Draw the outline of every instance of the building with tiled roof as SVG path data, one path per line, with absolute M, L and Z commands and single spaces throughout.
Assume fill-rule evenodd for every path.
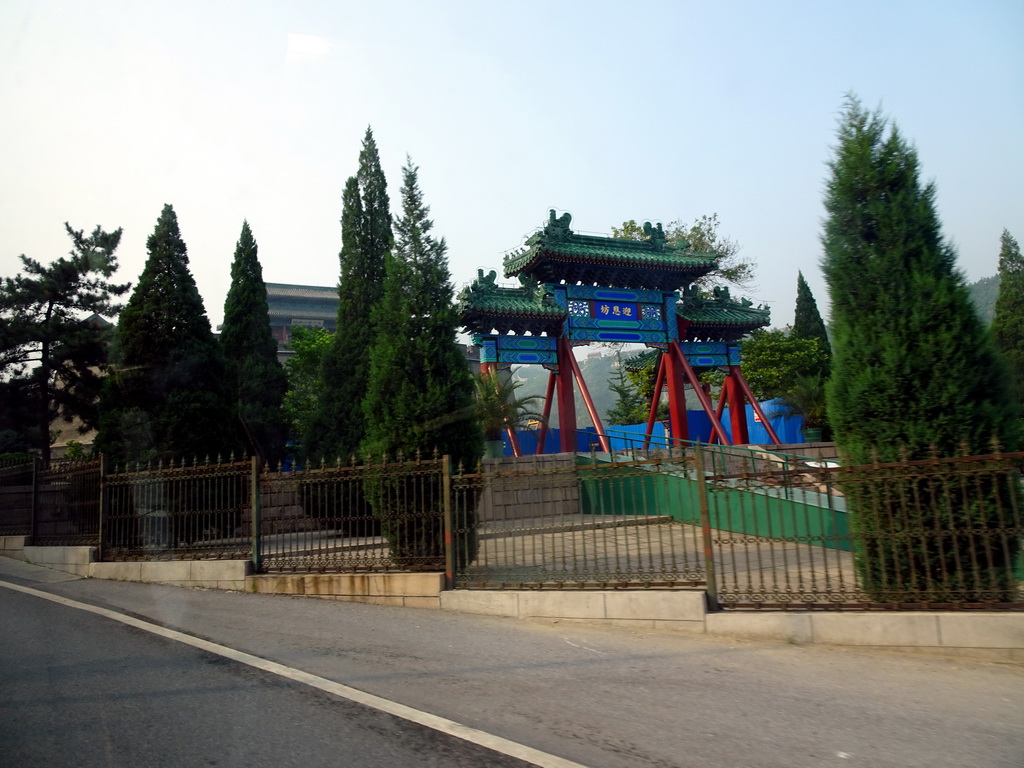
M 291 338 L 291 327 L 298 326 L 326 329 L 332 333 L 336 331 L 339 298 L 336 287 L 266 283 L 268 308 L 271 330 L 278 343 L 279 357 L 285 357 L 290 353 L 285 348 Z

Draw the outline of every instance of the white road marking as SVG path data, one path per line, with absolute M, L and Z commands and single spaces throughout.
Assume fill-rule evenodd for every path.
M 583 646 L 576 644 L 563 637 L 564 642 L 574 647 L 600 654 L 604 655 L 605 652 L 600 651 L 595 649 Z
M 351 701 L 429 728 L 543 768 L 588 768 L 583 765 L 471 727 L 293 668 L 215 643 L 113 611 L 8 582 L 0 580 L 0 587 L 38 597 L 68 607 L 92 613 L 247 665 L 318 689 Z

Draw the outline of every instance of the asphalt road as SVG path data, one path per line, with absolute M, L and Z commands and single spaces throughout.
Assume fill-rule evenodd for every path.
M 886 653 L 754 643 L 572 623 L 543 623 L 327 601 L 63 578 L 0 559 L 0 579 L 137 616 L 595 768 L 644 766 L 796 768 L 821 766 L 1021 768 L 1024 764 L 1024 667 Z M 0 763 L 5 765 L 474 766 L 523 765 L 518 761 L 316 690 L 112 621 L 31 596 L 0 589 Z
M 527 765 L 464 741 L 352 703 L 311 688 L 145 632 L 26 595 L 0 589 L 0 692 L 0 762 L 9 767 L 175 766 L 371 766 L 381 768 L 400 766 L 522 766 Z

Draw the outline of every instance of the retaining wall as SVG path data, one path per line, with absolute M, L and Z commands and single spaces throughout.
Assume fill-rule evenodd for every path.
M 632 590 L 513 591 L 459 590 L 441 593 L 442 609 L 499 616 L 592 622 L 793 643 L 875 648 L 1006 661 L 1024 662 L 1024 613 L 968 611 L 933 612 L 735 611 L 708 613 L 705 608 L 705 592 L 699 589 L 677 590 L 642 589 Z

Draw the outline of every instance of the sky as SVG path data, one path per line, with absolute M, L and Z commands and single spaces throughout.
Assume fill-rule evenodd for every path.
M 453 283 L 461 288 L 481 269 L 501 271 L 502 258 L 545 222 L 549 208 L 572 213 L 574 231 L 605 235 L 626 219 L 669 222 L 718 213 L 721 233 L 741 244 L 740 256 L 756 264 L 757 279 L 745 295 L 770 306 L 775 327 L 792 323 L 798 270 L 803 272 L 826 316 L 829 301 L 819 266 L 823 191 L 838 118 L 846 93 L 884 111 L 917 148 L 925 181 L 934 181 L 944 233 L 958 248 L 960 268 L 970 281 L 996 274 L 1002 229 L 1024 239 L 1024 6 L 1017 0 L 890 0 L 661 2 L 582 0 L 399 0 L 307 2 L 4 0 L 0 26 L 0 277 L 16 274 L 21 253 L 46 263 L 69 252 L 64 222 L 82 230 L 123 228 L 119 278 L 136 282 L 146 260 L 146 242 L 165 203 L 174 205 L 200 293 L 214 327 L 222 321 L 234 248 L 245 219 L 256 237 L 265 281 L 335 286 L 339 270 L 341 195 L 346 179 L 355 174 L 365 128 L 373 129 L 396 215 L 403 163 L 411 156 L 438 235 L 447 239 Z

